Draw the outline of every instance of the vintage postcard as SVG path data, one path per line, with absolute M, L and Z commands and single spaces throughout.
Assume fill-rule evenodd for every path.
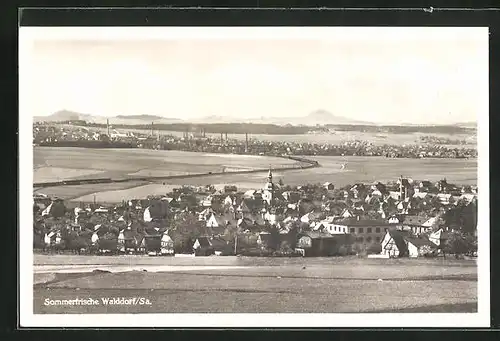
M 20 324 L 24 327 L 489 327 L 489 244 L 488 29 L 451 27 L 155 27 L 87 27 L 20 27 L 20 205 L 34 210 L 20 213 Z

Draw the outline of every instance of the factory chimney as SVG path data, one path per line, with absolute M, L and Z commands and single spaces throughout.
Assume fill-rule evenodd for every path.
M 245 133 L 245 153 L 249 152 L 248 151 L 248 133 Z
M 110 130 L 109 123 L 109 119 L 107 119 L 107 124 L 106 122 L 107 128 L 107 134 L 109 138 L 110 135 Z

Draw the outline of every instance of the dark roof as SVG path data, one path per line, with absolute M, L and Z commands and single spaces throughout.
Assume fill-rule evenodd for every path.
M 388 232 L 395 243 L 400 253 L 401 254 L 406 252 L 407 251 L 407 247 L 405 242 L 405 238 L 409 236 L 408 232 L 404 231 L 396 230 L 389 230 Z
M 260 233 L 259 236 L 260 240 L 266 243 L 268 243 L 271 239 L 271 234 L 269 233 Z
M 246 198 L 242 201 L 241 205 L 245 205 L 249 210 L 257 210 L 262 208 L 263 206 L 263 205 L 262 201 L 258 200 L 250 199 Z
M 201 247 L 209 247 L 210 245 L 210 243 L 208 237 L 198 237 L 197 239 Z
M 228 244 L 227 243 L 226 241 L 220 238 L 211 238 L 210 241 L 211 245 L 214 249 L 225 248 L 226 248 Z
M 317 231 L 306 231 L 301 233 L 297 236 L 300 238 L 304 236 L 307 236 L 311 238 L 312 239 L 330 239 L 335 238 L 335 236 L 330 234 L 324 233 Z
M 347 219 L 342 219 L 337 222 L 339 224 L 343 224 L 347 226 L 392 226 L 392 224 L 390 224 L 386 221 L 382 220 L 378 220 L 368 219 L 358 220 L 355 218 L 345 218 Z
M 161 238 L 163 238 L 159 235 L 151 236 L 153 235 L 146 235 L 144 236 L 146 247 L 148 250 L 153 249 L 160 249 L 161 247 Z
M 410 243 L 418 247 L 427 246 L 433 247 L 433 248 L 437 246 L 426 238 L 422 237 L 418 238 L 410 237 L 405 237 L 405 240 Z
M 420 226 L 424 224 L 425 222 L 429 220 L 429 218 L 418 216 L 410 215 L 406 215 L 408 216 L 405 216 L 402 222 L 403 224 L 410 225 L 416 225 Z
M 125 229 L 123 232 L 124 239 L 133 239 L 136 235 L 136 233 L 132 230 Z

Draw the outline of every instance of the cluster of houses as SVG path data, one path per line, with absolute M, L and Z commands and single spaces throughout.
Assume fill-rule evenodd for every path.
M 309 256 L 329 256 L 368 253 L 377 254 L 384 257 L 418 256 L 436 254 L 446 240 L 447 232 L 463 228 L 447 221 L 450 212 L 473 206 L 477 204 L 477 186 L 456 187 L 444 180 L 434 183 L 401 177 L 394 183 L 355 184 L 338 189 L 331 183 L 292 187 L 274 182 L 272 170 L 269 170 L 267 180 L 261 189 L 238 192 L 236 185 L 217 190 L 212 186 L 194 187 L 184 186 L 160 197 L 129 201 L 115 207 L 79 204 L 70 210 L 62 200 L 36 195 L 34 199 L 34 230 L 39 242 L 38 248 L 53 249 L 60 245 L 80 251 L 92 250 L 103 253 L 144 253 L 158 255 L 171 255 L 176 253 L 217 254 L 244 254 L 253 250 L 260 254 L 276 253 Z

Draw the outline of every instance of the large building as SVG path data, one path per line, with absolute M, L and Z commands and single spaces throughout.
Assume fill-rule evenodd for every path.
M 355 244 L 363 248 L 368 247 L 374 244 L 379 244 L 382 240 L 388 230 L 396 228 L 400 225 L 398 224 L 391 224 L 386 221 L 380 220 L 360 220 L 356 219 L 344 219 L 340 221 L 336 221 L 332 226 L 334 230 L 341 231 L 352 235 L 355 239 Z

